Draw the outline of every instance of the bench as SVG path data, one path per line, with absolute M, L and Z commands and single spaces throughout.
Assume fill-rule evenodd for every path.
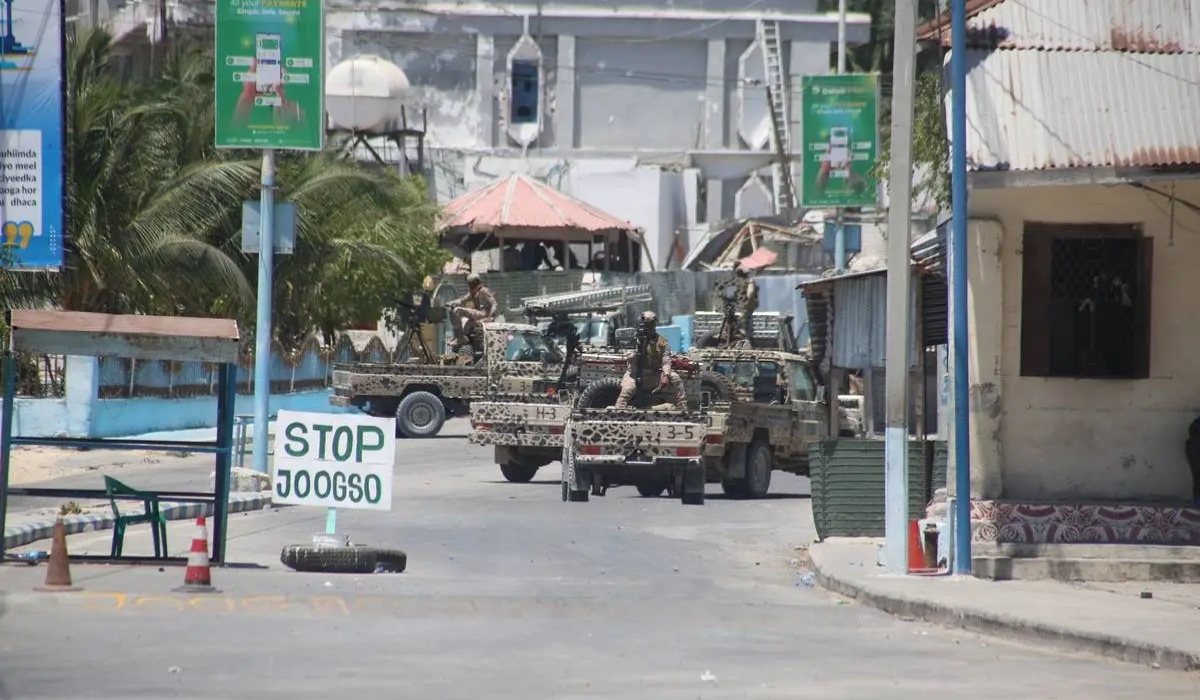
M 115 558 L 121 556 L 126 526 L 134 524 L 151 523 L 155 558 L 166 558 L 168 550 L 167 545 L 167 521 L 161 512 L 159 494 L 137 490 L 110 476 L 104 475 L 105 491 L 109 498 L 114 518 L 113 536 L 111 554 Z M 122 515 L 117 505 L 117 498 L 125 500 L 142 500 L 145 511 L 140 514 Z

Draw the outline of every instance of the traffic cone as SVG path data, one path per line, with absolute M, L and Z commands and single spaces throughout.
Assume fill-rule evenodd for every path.
M 198 535 L 193 538 L 188 558 L 184 584 L 172 590 L 177 592 L 196 593 L 219 592 L 211 583 L 211 577 L 208 553 L 208 539 L 205 516 L 201 515 L 197 519 L 196 524 L 199 530 Z
M 925 568 L 925 558 L 919 528 L 919 524 L 917 520 L 910 520 L 910 525 L 908 533 L 908 555 L 907 570 L 909 574 L 921 574 L 938 573 L 938 568 Z
M 81 591 L 82 587 L 73 586 L 69 568 L 69 557 L 66 540 L 65 525 L 61 516 L 56 519 L 54 528 L 51 552 L 49 559 L 47 574 L 43 585 L 34 587 L 34 591 L 45 592 L 72 592 Z

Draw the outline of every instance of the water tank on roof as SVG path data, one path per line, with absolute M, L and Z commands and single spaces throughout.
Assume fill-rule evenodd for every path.
M 337 64 L 329 71 L 326 81 L 326 108 L 334 128 L 377 133 L 385 132 L 400 120 L 403 102 L 409 91 L 410 84 L 406 75 L 399 66 L 377 55 L 360 55 Z

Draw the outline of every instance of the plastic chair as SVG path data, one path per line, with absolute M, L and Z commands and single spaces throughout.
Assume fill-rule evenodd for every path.
M 132 524 L 151 523 L 155 558 L 165 558 L 167 554 L 167 521 L 160 511 L 158 495 L 150 492 L 145 492 L 134 489 L 114 478 L 104 475 L 105 492 L 110 498 L 110 502 L 115 520 L 111 553 L 114 558 L 121 556 L 126 526 Z M 115 496 L 127 496 L 143 499 L 144 513 L 132 515 L 122 515 L 119 510 Z

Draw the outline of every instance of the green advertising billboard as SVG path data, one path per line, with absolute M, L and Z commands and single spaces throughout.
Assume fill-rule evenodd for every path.
M 876 74 L 840 74 L 802 77 L 802 207 L 807 208 L 832 207 L 867 207 L 876 205 L 877 183 L 870 173 L 876 162 L 878 147 L 878 91 Z
M 217 148 L 319 150 L 323 147 L 325 130 L 324 88 L 324 0 L 215 0 L 215 101 L 216 117 L 215 142 Z

